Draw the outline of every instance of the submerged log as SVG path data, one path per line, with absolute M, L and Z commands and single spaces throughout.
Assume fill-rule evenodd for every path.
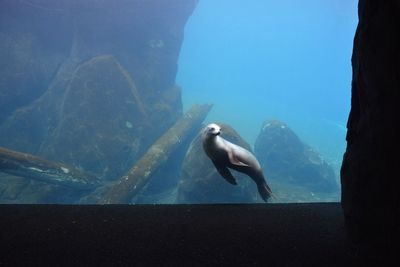
M 94 176 L 70 166 L 60 163 L 48 161 L 33 155 L 19 152 L 0 147 L 0 172 L 2 172 L 18 176 L 36 180 L 57 185 L 67 186 L 77 190 L 90 190 L 100 185 L 100 180 Z
M 142 158 L 138 160 L 125 176 L 121 177 L 111 188 L 109 192 L 99 201 L 99 204 L 128 203 L 149 181 L 154 172 L 167 161 L 172 152 L 176 150 L 190 135 L 194 131 L 199 129 L 201 124 L 213 105 L 195 105 L 149 148 Z

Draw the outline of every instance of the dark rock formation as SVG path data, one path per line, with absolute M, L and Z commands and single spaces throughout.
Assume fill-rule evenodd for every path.
M 354 42 L 352 62 L 353 72 L 351 110 L 348 122 L 347 145 L 341 171 L 342 195 L 342 202 L 347 228 L 351 236 L 358 244 L 360 258 L 371 258 L 377 260 L 373 265 L 382 265 L 382 260 L 390 258 L 390 252 L 394 252 L 393 256 L 398 257 L 398 252 L 394 250 L 398 245 L 400 226 L 399 161 L 399 150 L 398 139 L 400 134 L 398 125 L 400 121 L 400 7 L 399 1 L 381 1 L 359 0 L 359 22 Z
M 155 1 L 123 0 L 118 2 L 97 0 L 83 1 L 15 1 L 7 0 L 0 3 L 2 12 L 0 27 L 0 62 L 0 145 L 14 150 L 38 155 L 46 159 L 62 162 L 95 173 L 106 180 L 112 180 L 124 174 L 153 142 L 167 130 L 182 114 L 180 89 L 175 83 L 178 57 L 185 23 L 198 1 L 192 0 Z M 0 184 L 0 188 L 8 188 L 10 184 Z M 65 201 L 49 197 L 49 201 Z M 23 202 L 23 189 L 20 197 Z M 39 193 L 43 189 L 35 188 Z
M 66 60 L 69 54 L 72 37 L 72 27 L 67 25 L 72 22 L 64 16 L 58 16 L 60 13 L 50 11 L 27 5 L 28 1 L 11 1 L 1 1 L 0 6 L 1 11 L 0 22 L 0 124 L 19 107 L 25 106 L 31 103 L 45 92 L 61 64 Z M 33 3 L 38 1 L 29 1 Z
M 262 167 L 267 178 L 271 181 L 272 187 L 279 188 L 275 193 L 280 201 L 308 201 L 323 200 L 315 198 L 315 193 L 319 192 L 330 193 L 337 193 L 339 188 L 336 181 L 334 172 L 332 168 L 316 151 L 300 140 L 298 136 L 285 124 L 276 120 L 272 120 L 264 123 L 255 144 L 255 153 Z M 282 184 L 287 186 L 282 188 Z
M 57 125 L 51 135 L 42 142 L 39 153 L 46 158 L 57 158 L 57 160 L 75 165 L 99 174 L 106 179 L 113 179 L 121 175 L 121 171 L 130 167 L 129 165 L 138 153 L 143 150 L 142 146 L 148 144 L 146 132 L 150 132 L 154 129 L 148 121 L 148 117 L 137 89 L 133 81 L 125 69 L 117 62 L 113 56 L 98 56 L 80 65 L 75 72 L 69 86 L 66 90 L 57 112 L 60 117 Z
M 236 178 L 238 185 L 234 186 L 228 183 L 217 171 L 211 161 L 204 152 L 202 145 L 201 137 L 199 133 L 190 145 L 182 165 L 182 170 L 181 179 L 178 186 L 178 190 L 177 203 L 232 203 L 255 202 L 258 196 L 258 192 L 254 183 L 250 178 L 243 174 L 232 170 L 232 174 Z M 247 149 L 251 150 L 250 146 L 229 126 L 225 124 L 220 124 L 222 129 L 221 135 L 226 139 Z

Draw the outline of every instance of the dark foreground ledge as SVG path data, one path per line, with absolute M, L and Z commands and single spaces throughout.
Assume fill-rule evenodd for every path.
M 267 204 L 239 205 L 101 205 L 85 206 L 61 205 L 0 205 L 0 220 L 1 250 L 0 265 L 16 265 L 33 266 L 120 265 L 141 266 L 145 265 L 172 266 L 208 266 L 212 265 L 253 266 L 337 266 L 350 265 L 351 259 L 350 245 L 344 231 L 342 211 L 339 203 L 326 203 L 322 204 Z

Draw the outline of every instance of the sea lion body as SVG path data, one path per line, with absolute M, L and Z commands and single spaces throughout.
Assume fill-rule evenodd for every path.
M 202 134 L 202 141 L 204 150 L 207 155 L 212 161 L 219 173 L 230 183 L 234 185 L 237 184 L 235 179 L 232 175 L 228 168 L 247 174 L 257 185 L 259 193 L 265 202 L 271 197 L 272 192 L 266 182 L 259 162 L 251 152 L 235 144 L 234 144 L 219 136 L 221 128 L 216 124 L 212 123 L 205 127 Z

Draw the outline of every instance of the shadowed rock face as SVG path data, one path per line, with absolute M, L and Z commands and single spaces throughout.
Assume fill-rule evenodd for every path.
M 255 144 L 255 153 L 262 167 L 267 178 L 271 180 L 272 186 L 278 184 L 286 184 L 288 187 L 284 190 L 287 195 L 292 190 L 294 185 L 298 189 L 302 186 L 304 194 L 308 191 L 309 198 L 308 201 L 314 200 L 310 192 L 323 192 L 327 193 L 332 192 L 337 193 L 339 188 L 336 181 L 334 172 L 331 166 L 322 159 L 321 155 L 299 139 L 297 135 L 285 124 L 276 120 L 264 122 Z M 294 198 L 290 201 L 308 200 L 302 196 L 298 199 Z M 287 197 L 281 196 L 284 202 Z
M 92 172 L 106 180 L 113 180 L 128 170 L 144 151 L 182 115 L 182 109 L 180 88 L 175 85 L 178 58 L 185 24 L 196 4 L 196 0 L 148 1 L 135 0 L 107 1 L 96 0 L 82 1 L 17 1 L 5 0 L 0 3 L 2 14 L 0 21 L 0 137 L 0 146 L 41 156 L 49 160 L 58 161 Z M 23 186 L 18 182 L 19 194 L 13 192 L 13 199 L 23 201 Z M 6 185 L 0 181 L 0 189 L 14 186 L 8 181 Z M 44 190 L 37 188 L 39 202 Z
M 28 105 L 38 98 L 46 91 L 49 84 L 60 66 L 67 58 L 69 54 L 72 37 L 72 28 L 68 24 L 64 17 L 56 17 L 50 12 L 45 13 L 45 11 L 22 3 L 23 1 L 1 1 L 0 6 L 1 10 L 0 29 L 0 124 L 18 108 Z
M 341 171 L 342 195 L 342 201 L 347 227 L 353 239 L 358 241 L 365 257 L 373 257 L 383 252 L 386 258 L 391 250 L 397 258 L 398 252 L 393 250 L 397 246 L 400 229 L 400 200 L 399 187 L 400 183 L 398 167 L 399 163 L 399 149 L 398 140 L 400 135 L 399 130 L 400 114 L 399 110 L 400 104 L 400 5 L 398 1 L 379 1 L 359 0 L 359 22 L 354 42 L 352 61 L 353 72 L 351 109 L 348 122 L 347 145 Z
M 182 165 L 182 170 L 181 179 L 178 186 L 178 190 L 177 203 L 232 203 L 255 202 L 258 195 L 257 189 L 253 181 L 245 175 L 235 171 L 231 171 L 239 184 L 235 186 L 230 184 L 219 174 L 211 161 L 204 152 L 201 139 L 201 134 L 198 134 L 189 147 Z M 229 126 L 224 124 L 219 124 L 222 129 L 221 136 L 229 141 L 245 148 L 251 150 L 250 146 Z
M 98 174 L 106 179 L 115 179 L 122 175 L 121 171 L 129 168 L 134 156 L 143 150 L 142 145 L 146 143 L 146 132 L 153 130 L 149 123 L 142 101 L 138 95 L 137 89 L 126 70 L 119 64 L 113 56 L 106 55 L 96 57 L 80 65 L 75 72 L 57 111 L 59 115 L 59 122 L 51 135 L 42 142 L 39 154 L 46 158 L 55 158 L 62 162 L 67 162 Z

